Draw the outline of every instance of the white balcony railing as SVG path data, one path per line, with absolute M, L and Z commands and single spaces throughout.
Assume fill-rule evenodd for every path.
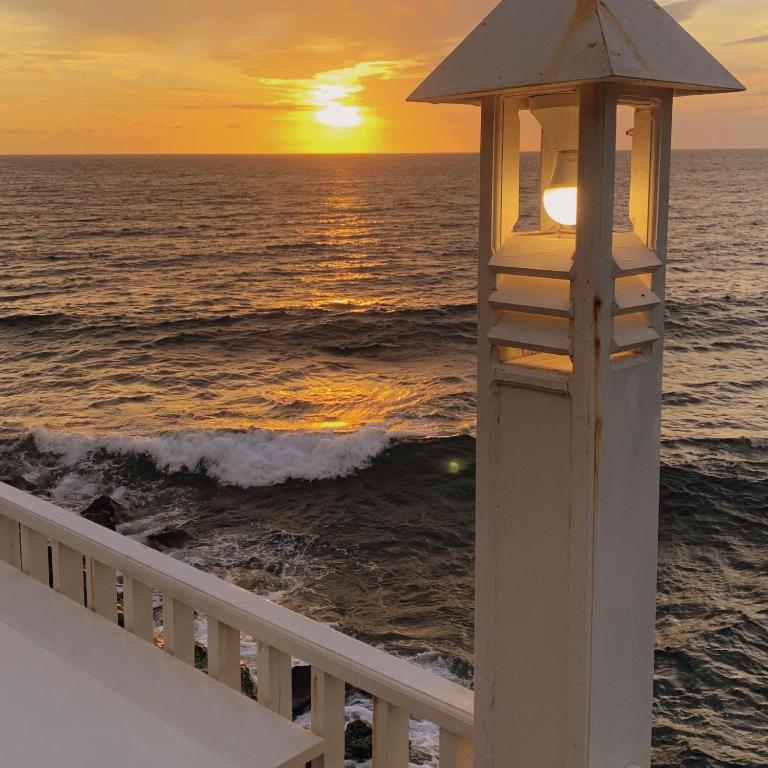
M 312 768 L 341 768 L 344 762 L 345 682 L 370 694 L 374 702 L 373 743 L 373 768 L 406 768 L 409 754 L 409 717 L 426 719 L 440 727 L 440 768 L 470 768 L 472 762 L 473 692 L 183 563 L 45 501 L 0 483 L 0 560 L 10 564 L 112 622 L 117 622 L 118 574 L 122 580 L 124 625 L 127 630 L 151 643 L 154 639 L 153 597 L 162 594 L 164 649 L 191 665 L 194 661 L 194 615 L 207 619 L 209 675 L 234 688 L 240 689 L 240 633 L 258 641 L 257 668 L 258 701 L 289 720 L 292 715 L 292 658 L 312 666 L 311 730 L 325 741 L 325 753 Z

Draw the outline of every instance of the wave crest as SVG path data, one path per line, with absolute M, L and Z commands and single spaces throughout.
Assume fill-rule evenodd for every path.
M 372 459 L 386 448 L 393 436 L 384 428 L 368 427 L 353 433 L 311 432 L 302 431 L 282 432 L 255 429 L 246 431 L 222 431 L 189 430 L 148 437 L 120 435 L 94 437 L 75 433 L 64 433 L 41 428 L 34 429 L 32 433 L 37 450 L 58 455 L 65 464 L 74 467 L 86 461 L 97 451 L 123 456 L 148 457 L 161 472 L 200 471 L 224 485 L 247 487 L 276 485 L 291 480 L 320 480 L 346 476 L 369 465 Z

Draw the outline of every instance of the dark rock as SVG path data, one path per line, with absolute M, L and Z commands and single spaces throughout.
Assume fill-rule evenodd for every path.
M 257 690 L 252 676 L 247 667 L 242 663 L 240 668 L 241 684 L 241 692 L 250 699 L 256 700 L 257 696 Z
M 371 724 L 366 721 L 358 719 L 354 719 L 347 724 L 345 731 L 345 759 L 357 762 L 363 762 L 372 759 L 373 733 Z
M 37 486 L 19 475 L 10 475 L 2 478 L 2 482 L 12 486 L 22 491 L 28 492 L 32 492 L 36 490 Z
M 147 543 L 154 548 L 162 549 L 173 548 L 177 548 L 189 542 L 192 538 L 187 532 L 179 528 L 167 528 L 155 533 L 151 534 L 147 536 Z
M 358 763 L 372 760 L 373 732 L 371 724 L 366 721 L 358 719 L 353 719 L 347 725 L 345 731 L 345 759 Z M 409 762 L 416 765 L 425 765 L 432 763 L 432 756 L 424 750 L 409 746 Z
M 245 664 L 241 663 L 240 668 L 241 692 L 250 699 L 257 699 L 257 690 L 253 678 Z M 194 647 L 194 666 L 199 670 L 207 673 L 208 665 L 208 655 L 207 648 L 196 641 Z
M 311 666 L 294 666 L 291 671 L 292 681 L 292 709 L 293 717 L 295 718 L 311 710 L 311 693 L 312 689 L 311 670 Z
M 105 527 L 111 530 L 116 530 L 117 521 L 117 517 L 121 509 L 120 505 L 107 495 L 103 495 L 92 502 L 85 510 L 81 511 L 81 516 L 89 520 Z
M 430 764 L 432 760 L 431 755 L 427 752 L 411 746 L 409 750 L 409 761 L 411 764 L 420 765 Z
M 198 642 L 195 642 L 194 647 L 194 666 L 198 669 L 207 672 L 208 660 L 208 655 L 207 648 Z

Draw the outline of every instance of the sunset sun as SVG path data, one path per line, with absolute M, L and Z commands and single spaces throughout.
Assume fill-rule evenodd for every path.
M 359 84 L 347 85 L 335 84 L 320 84 L 313 89 L 310 94 L 310 102 L 318 108 L 315 117 L 317 121 L 325 125 L 336 128 L 350 128 L 360 125 L 363 121 L 360 107 L 342 103 L 343 99 L 348 98 L 360 90 Z
M 363 121 L 359 107 L 344 105 L 336 103 L 332 103 L 318 111 L 315 116 L 317 121 L 325 125 L 337 128 L 350 128 L 360 125 Z

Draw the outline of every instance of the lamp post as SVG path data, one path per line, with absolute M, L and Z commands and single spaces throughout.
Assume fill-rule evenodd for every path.
M 478 419 L 477 430 L 475 739 L 477 768 L 617 768 L 649 766 L 654 642 L 663 324 L 672 106 L 673 96 L 743 90 L 740 84 L 652 0 L 504 0 L 412 94 L 412 101 L 480 104 L 481 108 Z M 535 232 L 520 232 L 520 111 L 530 110 L 542 126 L 540 223 Z M 629 209 L 632 231 L 613 233 L 617 107 L 634 108 Z

